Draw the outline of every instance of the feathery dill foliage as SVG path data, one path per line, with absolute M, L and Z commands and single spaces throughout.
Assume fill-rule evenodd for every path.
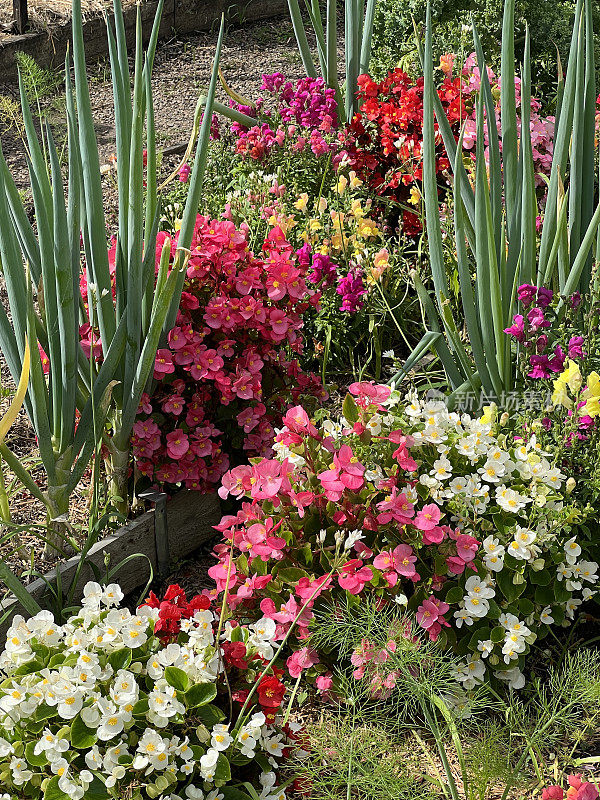
M 415 780 L 418 764 L 414 750 L 400 749 L 395 741 L 381 730 L 360 724 L 353 717 L 332 716 L 311 727 L 309 734 L 311 748 L 309 756 L 291 765 L 301 773 L 301 785 L 310 788 L 311 800 L 341 800 L 348 797 L 354 800 L 435 800 L 439 795 L 436 790 L 434 794 L 425 780 Z
M 470 690 L 467 699 L 457 697 L 454 670 L 458 661 L 422 634 L 411 617 L 396 606 L 380 606 L 375 597 L 356 604 L 353 600 L 328 604 L 316 612 L 309 645 L 335 655 L 338 703 L 309 731 L 310 751 L 307 759 L 294 765 L 297 777 L 310 783 L 315 800 L 344 797 L 373 800 L 428 798 L 430 784 L 453 799 L 486 800 L 491 785 L 499 786 L 505 800 L 511 789 L 531 784 L 536 753 L 560 752 L 568 759 L 579 745 L 600 723 L 600 652 L 584 648 L 565 655 L 561 664 L 533 683 L 524 702 L 511 691 L 503 698 L 486 685 Z M 371 654 L 361 679 L 354 676 L 358 661 L 351 656 L 368 648 Z M 459 782 L 447 754 L 452 751 L 460 768 Z
M 338 662 L 337 677 L 344 687 L 344 698 L 352 698 L 355 706 L 361 702 L 363 715 L 371 717 L 382 712 L 393 726 L 410 724 L 416 709 L 424 703 L 431 703 L 434 696 L 440 698 L 453 697 L 457 687 L 454 671 L 460 659 L 452 656 L 436 643 L 431 641 L 415 623 L 413 617 L 396 606 L 382 606 L 377 598 L 367 598 L 357 605 L 352 601 L 329 604 L 316 612 L 309 644 L 319 651 L 336 653 Z M 385 651 L 385 662 L 377 659 L 376 680 L 393 684 L 393 691 L 373 694 L 368 676 L 359 682 L 352 675 L 352 668 L 349 664 L 351 655 L 364 642 L 369 642 L 374 651 Z M 493 702 L 486 688 L 482 687 L 470 693 L 468 715 L 485 712 Z M 387 647 L 391 640 L 397 645 L 393 651 Z

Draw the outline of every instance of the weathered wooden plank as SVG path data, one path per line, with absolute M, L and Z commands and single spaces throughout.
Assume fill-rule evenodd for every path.
M 126 594 L 146 584 L 150 573 L 150 562 L 155 573 L 157 566 L 157 558 L 154 527 L 154 511 L 150 511 L 133 520 L 112 535 L 98 542 L 89 552 L 88 560 L 104 572 L 107 556 L 110 570 L 133 554 L 142 553 L 148 558 L 137 558 L 128 562 L 112 580 L 119 583 Z M 170 555 L 173 561 L 187 556 L 215 534 L 213 526 L 218 523 L 221 515 L 218 495 L 187 491 L 181 491 L 168 502 L 166 512 Z M 74 557 L 58 566 L 64 587 L 69 586 L 75 575 L 79 561 L 78 557 Z M 92 569 L 86 565 L 80 573 L 75 594 L 75 602 L 79 601 L 83 587 L 87 581 L 95 579 Z M 31 583 L 28 590 L 36 600 L 40 601 L 47 589 L 47 583 L 41 578 Z M 0 605 L 0 617 L 9 610 L 13 613 L 21 613 L 21 609 L 16 600 L 9 600 Z M 7 619 L 0 627 L 0 642 L 10 623 Z M 53 582 L 56 578 L 57 568 L 45 575 L 46 580 Z
M 13 15 L 15 31 L 19 34 L 23 34 L 27 28 L 28 22 L 28 7 L 27 0 L 13 0 Z
M 248 22 L 284 14 L 287 9 L 287 0 L 165 0 L 160 30 L 161 37 L 217 28 L 223 11 L 230 23 L 244 27 Z M 71 22 L 51 28 L 51 35 L 46 32 L 32 32 L 3 38 L 0 44 L 0 76 L 4 82 L 15 81 L 17 76 L 15 51 L 23 51 L 34 57 L 40 66 L 59 68 L 63 67 L 67 48 L 71 39 Z M 107 37 L 104 22 L 96 17 L 84 23 L 84 35 L 87 64 L 107 56 Z M 146 0 L 142 6 L 142 24 L 144 41 L 149 37 L 158 0 Z M 124 8 L 125 31 L 128 47 L 133 47 L 135 42 L 136 5 Z

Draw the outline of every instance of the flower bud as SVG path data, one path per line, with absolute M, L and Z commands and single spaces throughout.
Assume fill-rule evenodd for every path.
M 565 486 L 567 494 L 571 494 L 574 489 L 576 485 L 576 481 L 573 477 L 569 477 L 566 482 Z

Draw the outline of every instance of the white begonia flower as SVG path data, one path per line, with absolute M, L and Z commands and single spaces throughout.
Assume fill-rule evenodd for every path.
M 205 754 L 201 756 L 199 764 L 200 768 L 200 772 L 205 781 L 211 782 L 213 781 L 216 769 L 219 753 L 216 749 L 210 748 Z
M 99 740 L 103 741 L 107 741 L 122 733 L 126 721 L 132 716 L 114 706 L 110 710 L 101 717 L 100 722 L 96 731 Z
M 103 765 L 103 761 L 102 756 L 98 747 L 95 743 L 91 749 L 86 752 L 85 756 L 85 760 L 86 764 L 90 770 L 97 770 L 101 769 Z
M 566 603 L 565 612 L 567 617 L 572 620 L 577 609 L 582 603 L 580 599 L 570 598 Z
M 593 584 L 597 583 L 598 579 L 598 570 L 599 566 L 596 562 L 586 561 L 581 561 L 579 564 L 581 578 L 586 581 Z
M 124 594 L 121 588 L 118 584 L 108 584 L 102 592 L 102 597 L 101 599 L 102 603 L 109 607 L 118 605 L 124 599 Z
M 523 688 L 525 684 L 525 677 L 518 667 L 514 667 L 508 670 L 498 671 L 494 672 L 494 674 L 497 678 L 508 683 L 509 688 L 516 690 Z
M 495 592 L 488 583 L 484 581 L 477 575 L 473 575 L 468 578 L 465 584 L 465 589 L 470 597 L 475 597 L 488 600 L 495 596 Z
M 468 491 L 468 482 L 465 478 L 456 476 L 450 483 L 448 488 L 454 495 L 465 493 Z
M 456 621 L 455 623 L 457 628 L 461 628 L 463 624 L 469 626 L 473 626 L 473 617 L 461 603 L 461 606 L 458 610 L 454 612 L 453 616 Z
M 103 590 L 99 583 L 90 581 L 84 586 L 82 604 L 85 608 L 85 606 L 99 607 L 103 594 Z
M 49 728 L 45 728 L 41 738 L 36 744 L 34 748 L 34 755 L 45 753 L 49 761 L 54 761 L 60 758 L 69 748 L 69 741 L 65 738 L 60 738 L 53 734 Z
M 344 544 L 344 548 L 346 551 L 351 549 L 356 543 L 364 538 L 364 534 L 362 530 L 353 530 L 347 536 Z
M 504 562 L 502 556 L 494 554 L 493 555 L 489 555 L 484 558 L 484 564 L 486 567 L 488 569 L 495 572 L 500 572 L 504 566 Z
M 573 574 L 571 565 L 566 564 L 562 563 L 557 566 L 557 579 L 560 581 L 567 580 L 571 578 Z
M 437 479 L 437 480 L 442 481 L 452 477 L 452 464 L 447 458 L 443 457 L 434 461 L 432 469 L 429 474 Z
M 490 640 L 480 640 L 477 645 L 478 649 L 481 653 L 481 657 L 484 658 L 488 657 L 492 652 L 494 648 L 494 643 Z
M 28 763 L 23 759 L 13 757 L 10 763 L 10 767 L 13 781 L 16 786 L 20 786 L 28 782 L 34 774 L 29 768 Z
M 463 599 L 465 609 L 471 617 L 480 618 L 485 617 L 489 610 L 489 602 L 485 599 L 481 599 L 476 596 L 467 595 Z
M 268 754 L 277 758 L 281 758 L 283 755 L 284 743 L 282 740 L 282 734 L 270 737 L 264 737 L 262 740 L 262 744 L 265 750 Z
M 224 724 L 218 724 L 213 726 L 211 737 L 211 747 L 220 752 L 227 750 L 227 749 L 233 740 L 229 732 L 229 726 Z
M 6 740 L 0 737 L 0 758 L 5 758 L 10 755 L 14 754 L 14 749 L 13 745 Z
M 79 687 L 69 686 L 58 695 L 57 712 L 60 717 L 65 720 L 73 719 L 82 710 L 84 696 Z
M 166 752 L 166 744 L 161 736 L 155 730 L 147 729 L 138 743 L 135 757 L 133 761 L 133 768 L 137 770 L 144 769 L 158 754 Z
M 573 537 L 567 541 L 564 546 L 565 555 L 566 559 L 569 564 L 575 564 L 582 551 L 580 545 L 576 542 L 576 538 Z
M 495 493 L 495 502 L 504 510 L 511 513 L 517 513 L 526 507 L 527 503 L 531 502 L 531 499 L 524 496 L 512 489 L 506 487 L 498 486 Z
M 554 619 L 552 616 L 552 610 L 550 606 L 546 606 L 540 613 L 540 620 L 543 624 L 548 625 L 554 624 Z

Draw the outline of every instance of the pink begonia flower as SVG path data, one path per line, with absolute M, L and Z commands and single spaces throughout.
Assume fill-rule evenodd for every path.
M 217 592 L 223 592 L 227 586 L 231 589 L 235 587 L 238 581 L 236 567 L 234 563 L 227 559 L 226 561 L 209 568 L 208 573 L 210 577 L 214 580 L 217 586 Z M 228 579 L 228 573 L 229 575 L 229 582 Z
M 296 651 L 287 659 L 286 664 L 289 673 L 292 678 L 298 678 L 303 671 L 320 662 L 316 651 L 311 648 L 305 647 Z
M 428 544 L 428 545 L 441 543 L 444 539 L 446 535 L 445 526 L 436 526 L 428 530 L 423 531 L 423 534 L 422 538 L 423 544 Z
M 327 499 L 333 502 L 338 502 L 341 498 L 344 492 L 345 487 L 340 478 L 340 474 L 338 468 L 333 468 L 319 473 L 317 476 L 321 484 Z
M 354 595 L 360 594 L 364 587 L 373 577 L 373 571 L 368 567 L 363 565 L 362 559 L 352 559 L 343 565 L 338 576 L 338 582 L 341 588 Z
M 153 377 L 158 380 L 162 379 L 164 375 L 171 374 L 175 371 L 175 367 L 170 350 L 166 349 L 159 349 L 156 356 Z
M 395 486 L 388 500 L 382 501 L 377 504 L 377 508 L 380 512 L 377 517 L 377 521 L 381 524 L 387 524 L 392 518 L 402 526 L 413 521 L 414 514 L 414 505 L 410 502 L 404 493 L 399 493 Z
M 415 472 L 417 468 L 417 464 L 407 450 L 414 445 L 414 437 L 402 435 L 402 431 L 397 431 L 392 431 L 387 438 L 391 442 L 399 445 L 393 454 L 393 458 L 397 461 L 401 469 L 410 472 Z
M 331 672 L 328 672 L 323 675 L 318 676 L 316 679 L 316 687 L 320 693 L 326 693 L 330 691 L 333 685 L 333 676 Z
M 314 602 L 322 592 L 326 591 L 331 585 L 334 579 L 329 575 L 324 575 L 312 581 L 307 577 L 301 577 L 296 585 L 295 591 L 298 596 L 305 603 L 309 601 Z
M 380 404 L 386 401 L 391 396 L 391 390 L 389 386 L 385 385 L 379 385 L 366 382 L 355 382 L 350 385 L 348 391 L 358 397 L 357 402 L 359 406 L 366 408 L 370 405 L 376 405 L 381 408 Z
M 179 429 L 177 429 L 167 434 L 166 438 L 167 446 L 167 453 L 172 459 L 177 460 L 187 453 L 190 447 L 189 440 L 185 432 Z
M 443 626 L 449 628 L 449 624 L 443 616 L 450 608 L 448 604 L 432 596 L 431 596 L 422 603 L 417 610 L 416 619 L 418 624 L 427 631 L 429 636 L 432 641 L 436 641 Z
M 438 526 L 441 516 L 441 509 L 435 504 L 428 504 L 419 510 L 413 522 L 413 525 L 422 531 L 431 531 Z
M 362 639 L 361 643 L 353 652 L 350 659 L 352 665 L 357 668 L 353 672 L 353 677 L 359 680 L 364 676 L 367 664 L 373 659 L 374 651 L 373 644 L 367 639 Z
M 347 445 L 343 445 L 340 449 L 334 456 L 334 463 L 339 473 L 339 479 L 345 487 L 355 491 L 361 488 L 364 483 L 363 475 L 365 471 L 365 467 L 360 462 L 354 455 L 352 449 Z
M 392 551 L 385 551 L 376 556 L 373 562 L 374 567 L 382 572 L 384 578 L 390 587 L 395 586 L 400 575 L 415 581 L 420 577 L 416 571 L 414 565 L 417 559 L 411 547 L 405 544 L 400 544 Z

